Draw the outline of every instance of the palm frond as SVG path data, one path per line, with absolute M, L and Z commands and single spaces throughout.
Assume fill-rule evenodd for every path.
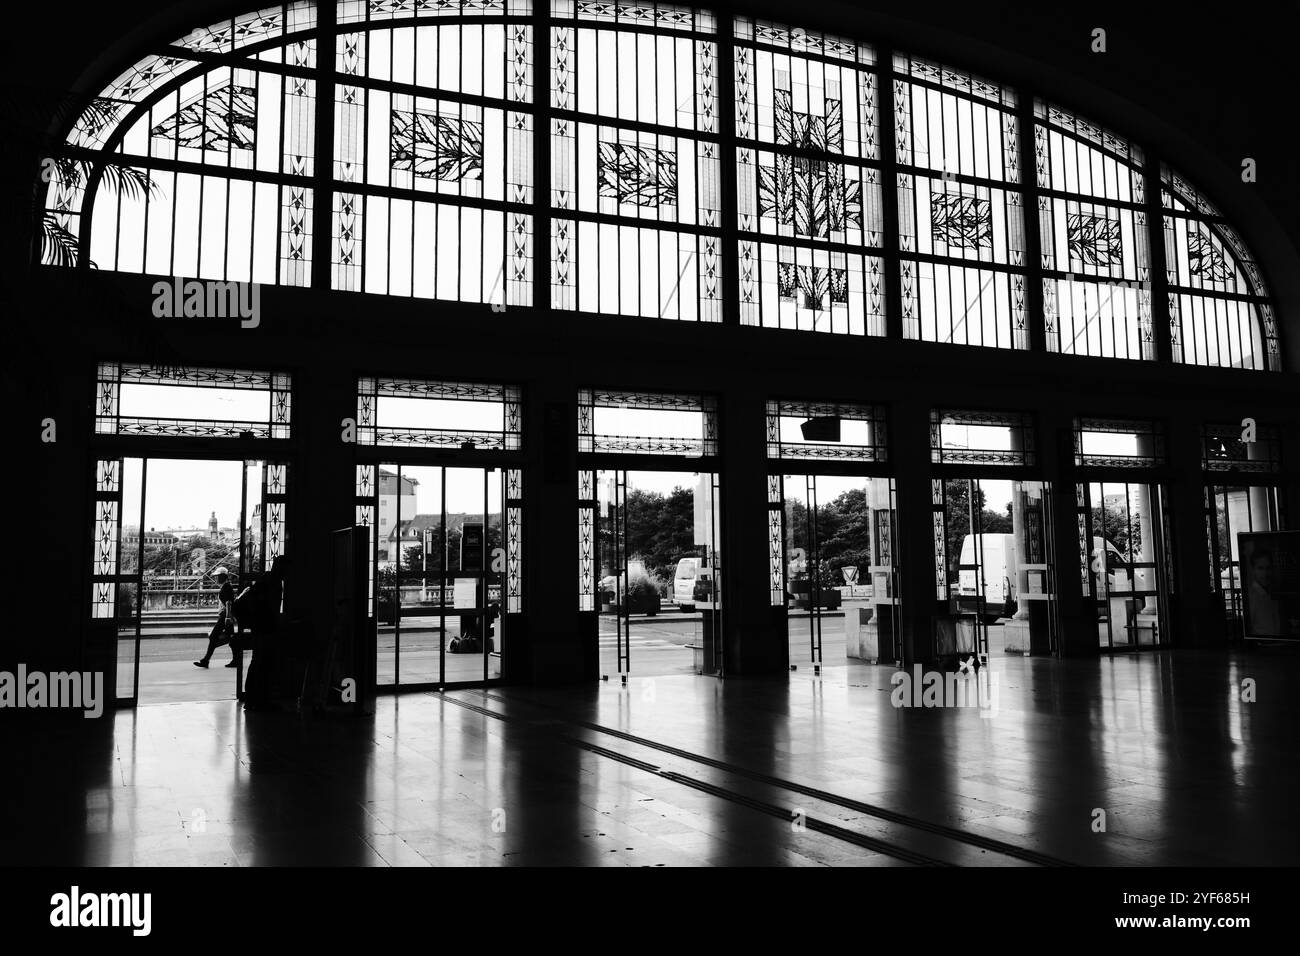
M 124 197 L 132 199 L 142 199 L 148 196 L 157 196 L 162 194 L 159 184 L 153 180 L 148 171 L 129 166 L 109 163 L 103 167 L 103 181 L 111 188 Z
M 77 264 L 78 248 L 78 239 L 59 223 L 57 217 L 50 213 L 45 213 L 42 220 L 40 261 L 44 264 L 67 267 L 73 267 Z

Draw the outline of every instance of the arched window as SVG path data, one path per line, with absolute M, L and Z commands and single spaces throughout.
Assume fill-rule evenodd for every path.
M 1273 371 L 1281 366 L 1274 310 L 1260 270 L 1237 233 L 1194 187 L 1162 164 L 1159 187 L 1139 145 L 1039 98 L 1022 111 L 1024 92 L 901 52 L 884 64 L 867 43 L 743 17 L 721 23 L 707 10 L 655 2 L 539 0 L 299 0 L 228 19 L 151 50 L 94 97 L 67 134 L 46 191 L 42 261 L 54 265 L 517 306 L 547 301 L 557 310 L 883 337 L 892 312 L 907 340 L 1029 350 L 1038 330 L 1049 352 L 1153 361 L 1167 320 L 1175 362 Z M 1169 295 L 1152 300 L 1152 267 L 1162 256 Z M 897 291 L 887 295 L 885 270 L 897 245 Z M 1021 163 L 1032 155 L 1036 169 L 1026 183 Z M 1026 195 L 1036 196 L 1037 215 L 1025 215 Z M 1164 242 L 1152 246 L 1157 217 Z
M 586 0 L 556 0 L 552 3 L 551 142 L 551 305 L 558 309 L 709 322 L 722 321 L 721 176 L 722 148 L 719 136 L 716 27 L 712 14 L 663 3 L 623 4 Z
M 1025 294 L 1024 227 L 1016 93 L 997 84 L 918 58 L 896 55 L 894 93 L 898 190 L 903 336 L 925 341 L 1024 349 L 1029 347 Z
M 1263 277 L 1242 240 L 1207 199 L 1167 165 L 1161 165 L 1161 196 L 1171 332 L 1174 360 L 1189 364 L 1267 370 L 1281 368 L 1275 320 Z
M 103 90 L 74 123 L 47 195 L 51 214 L 44 254 L 46 262 L 75 265 L 87 248 L 91 264 L 106 270 L 306 286 L 310 271 L 317 80 L 316 4 L 302 1 L 241 16 L 196 31 L 144 57 Z
M 737 140 L 740 322 L 748 325 L 876 335 L 885 334 L 882 263 L 883 221 L 879 165 L 878 86 L 872 49 L 846 40 L 739 18 L 735 30 L 735 123 Z
M 1128 141 L 1040 99 L 1035 102 L 1035 154 L 1037 181 L 1040 193 L 1039 216 L 1046 342 L 1049 350 L 1070 354 L 1154 360 L 1157 351 L 1152 325 L 1148 229 L 1142 151 Z

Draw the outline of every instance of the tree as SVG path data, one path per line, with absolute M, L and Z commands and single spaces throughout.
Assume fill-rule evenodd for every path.
M 626 517 L 627 539 L 624 546 L 627 557 L 641 560 L 648 572 L 664 581 L 674 576 L 678 559 L 695 553 L 693 491 L 679 486 L 667 495 L 657 492 L 635 489 L 628 490 L 626 501 Z

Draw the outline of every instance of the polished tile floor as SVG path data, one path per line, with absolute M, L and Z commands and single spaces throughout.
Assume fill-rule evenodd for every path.
M 381 698 L 373 719 L 308 719 L 277 713 L 245 713 L 230 701 L 156 704 L 85 721 L 0 723 L 0 752 L 10 772 L 0 800 L 0 864 L 177 865 L 797 865 L 1030 864 L 1055 861 L 1119 865 L 1300 864 L 1300 758 L 1299 654 L 1290 650 L 1151 653 L 1083 661 L 995 658 L 988 675 L 997 708 L 894 708 L 890 668 L 853 665 L 772 681 L 669 676 L 568 688 L 505 688 Z M 1246 678 L 1255 680 L 1255 702 L 1239 699 Z

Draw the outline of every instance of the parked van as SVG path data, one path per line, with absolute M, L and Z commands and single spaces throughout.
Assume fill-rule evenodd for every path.
M 978 592 L 976 576 L 978 572 L 973 569 L 964 569 L 959 572 L 958 593 L 960 605 L 966 610 L 978 610 L 990 621 L 1013 612 L 1017 596 L 1017 582 L 1018 564 L 1013 534 L 981 534 L 982 563 L 984 584 L 984 606 L 976 609 Z M 1108 569 L 1107 582 L 1100 581 L 1100 572 L 1096 572 L 1098 593 L 1117 589 L 1117 575 L 1126 574 L 1127 562 L 1113 543 L 1094 535 L 1092 553 L 1089 558 L 1095 568 L 1104 547 Z M 974 535 L 965 535 L 959 559 L 962 565 L 973 565 L 976 559 Z M 1121 590 L 1127 585 L 1119 582 Z
M 958 590 L 959 602 L 964 609 L 978 611 L 991 621 L 1001 616 L 1011 608 L 1016 592 L 1017 562 L 1014 535 L 1002 533 L 987 533 L 980 536 L 984 589 L 984 605 L 981 609 L 975 606 L 979 592 L 976 569 L 964 569 L 959 572 Z M 976 562 L 975 537 L 967 534 L 963 541 L 960 557 L 961 565 L 972 565 Z
M 682 611 L 695 611 L 695 590 L 696 580 L 699 575 L 700 559 L 695 557 L 684 557 L 679 560 L 674 576 L 673 601 Z

